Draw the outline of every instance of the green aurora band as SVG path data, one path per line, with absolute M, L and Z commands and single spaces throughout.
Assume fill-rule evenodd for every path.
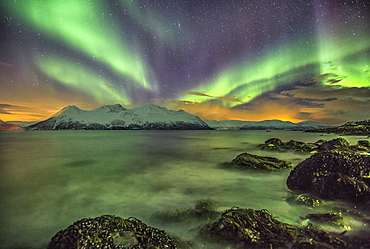
M 36 63 L 45 75 L 73 89 L 92 96 L 97 101 L 101 103 L 130 103 L 130 100 L 124 92 L 124 90 L 117 91 L 116 86 L 112 84 L 106 79 L 100 76 L 93 70 L 91 70 L 78 63 L 58 57 L 52 56 L 38 56 L 36 59 Z
M 116 29 L 111 24 L 113 21 L 109 15 L 102 17 L 100 9 L 96 1 L 58 0 L 45 0 L 43 1 L 9 1 L 10 10 L 20 18 L 32 25 L 37 32 L 48 34 L 49 37 L 59 42 L 64 42 L 73 50 L 80 51 L 89 56 L 94 60 L 112 69 L 118 73 L 135 81 L 138 86 L 147 89 L 151 89 L 151 85 L 147 82 L 147 72 L 145 64 L 141 59 L 139 53 L 130 47 L 130 46 L 125 40 L 122 34 L 118 34 Z
M 316 44 L 307 42 L 297 42 L 293 44 L 285 44 L 277 47 L 272 51 L 266 54 L 258 59 L 227 68 L 214 78 L 205 82 L 190 90 L 188 95 L 181 96 L 178 100 L 200 103 L 209 100 L 209 96 L 223 97 L 240 100 L 240 102 L 219 100 L 217 102 L 226 107 L 232 107 L 238 105 L 242 102 L 246 103 L 266 92 L 272 91 L 279 86 L 292 83 L 298 80 L 306 80 L 315 76 L 326 75 L 325 79 L 322 83 L 325 85 L 331 85 L 335 84 L 342 87 L 370 87 L 370 78 L 369 67 L 370 63 L 368 54 L 370 47 L 368 39 L 356 40 L 352 37 L 344 36 L 340 38 L 327 35 L 319 35 L 320 38 L 315 48 L 307 44 Z M 192 92 L 201 93 L 208 96 L 204 96 L 197 94 L 191 94 Z
M 111 23 L 117 21 L 110 15 L 102 15 L 102 8 L 99 1 L 59 0 L 29 1 L 25 0 L 10 1 L 6 4 L 14 14 L 32 26 L 35 32 L 45 34 L 57 44 L 61 44 L 71 50 L 82 53 L 92 61 L 122 76 L 126 80 L 118 95 L 113 83 L 107 78 L 101 77 L 93 67 L 85 66 L 50 53 L 42 57 L 36 53 L 34 58 L 37 69 L 54 80 L 71 88 L 92 96 L 101 103 L 112 102 L 122 102 L 128 105 L 133 104 L 132 95 L 143 90 L 148 91 L 156 91 L 156 85 L 148 80 L 156 77 L 155 73 L 150 71 L 149 66 L 144 57 L 131 41 Z M 240 62 L 236 61 L 233 65 L 223 69 L 215 76 L 203 82 L 195 82 L 197 86 L 192 89 L 188 89 L 189 94 L 178 97 L 179 101 L 202 102 L 210 100 L 210 96 L 233 99 L 238 101 L 216 100 L 225 107 L 231 107 L 249 102 L 262 94 L 273 90 L 280 86 L 322 75 L 327 75 L 321 78 L 323 85 L 335 85 L 339 87 L 370 87 L 369 58 L 370 49 L 368 32 L 356 30 L 356 35 L 352 35 L 350 28 L 339 28 L 333 34 L 329 27 L 330 20 L 323 19 L 317 27 L 317 32 L 310 37 L 293 42 L 287 41 L 267 51 L 260 57 L 253 60 Z M 174 22 L 177 13 L 170 15 L 171 19 L 164 19 L 159 13 L 146 11 L 142 9 L 137 1 L 119 0 L 121 7 L 127 10 L 134 23 L 157 38 L 160 43 L 174 44 L 181 43 L 181 36 L 176 35 L 176 30 L 181 29 L 180 22 Z

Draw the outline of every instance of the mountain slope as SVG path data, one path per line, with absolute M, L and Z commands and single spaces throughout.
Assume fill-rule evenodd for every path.
M 120 104 L 103 106 L 91 111 L 82 110 L 75 106 L 69 106 L 64 108 L 48 119 L 28 127 L 28 129 L 49 130 L 63 130 L 68 129 L 83 130 L 81 129 L 90 130 L 125 129 L 157 129 L 164 130 L 179 129 L 183 130 L 188 129 L 211 129 L 207 124 L 198 117 L 181 110 L 179 111 L 174 111 L 151 104 L 132 109 L 125 109 Z

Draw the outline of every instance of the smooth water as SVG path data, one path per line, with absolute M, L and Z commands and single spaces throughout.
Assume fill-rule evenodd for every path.
M 82 131 L 18 131 L 18 132 L 0 132 L 0 220 L 1 224 L 0 241 L 0 248 L 44 248 L 55 233 L 82 218 L 111 214 L 126 218 L 133 216 L 152 226 L 162 229 L 186 239 L 191 239 L 194 234 L 190 233 L 200 224 L 179 224 L 159 225 L 151 221 L 152 214 L 159 211 L 194 207 L 196 201 L 209 198 L 216 201 L 220 210 L 236 206 L 244 208 L 268 209 L 278 220 L 294 224 L 301 222 L 301 217 L 313 212 L 313 208 L 292 206 L 284 201 L 289 192 L 285 184 L 289 170 L 269 172 L 261 171 L 228 169 L 221 164 L 229 162 L 239 154 L 245 152 L 288 160 L 296 164 L 311 155 L 291 152 L 276 152 L 259 150 L 257 145 L 272 137 L 278 137 L 285 141 L 292 139 L 307 142 L 314 142 L 320 139 L 331 140 L 338 135 L 284 131 Z M 350 143 L 354 144 L 365 137 L 345 137 Z

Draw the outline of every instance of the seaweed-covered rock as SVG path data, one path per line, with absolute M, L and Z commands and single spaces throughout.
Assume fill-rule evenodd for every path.
M 259 147 L 264 150 L 292 151 L 299 152 L 313 152 L 333 150 L 337 150 L 353 152 L 359 151 L 366 152 L 370 152 L 370 145 L 369 141 L 365 140 L 359 140 L 356 145 L 350 145 L 346 139 L 342 138 L 338 138 L 328 141 L 323 140 L 319 140 L 313 143 L 305 143 L 300 141 L 292 140 L 285 142 L 282 141 L 278 138 L 271 138 L 266 140 L 264 144 L 260 144 Z
M 232 160 L 232 164 L 233 166 L 249 168 L 256 169 L 265 169 L 270 170 L 281 169 L 290 168 L 294 167 L 293 164 L 287 161 L 278 159 L 273 157 L 267 157 L 255 155 L 247 153 L 242 153 Z
M 269 150 L 277 149 L 282 145 L 284 144 L 281 139 L 277 138 L 271 138 L 267 140 L 266 140 L 264 144 L 260 146 L 264 148 L 262 149 L 271 149 Z
M 317 149 L 319 145 L 315 143 L 306 143 L 299 141 L 293 140 L 287 141 L 289 142 L 284 142 L 278 138 L 271 138 L 267 140 L 266 140 L 264 144 L 259 145 L 260 148 L 264 150 L 273 150 L 286 151 L 290 150 L 300 152 L 309 152 L 313 151 Z
M 288 188 L 294 191 L 302 193 L 308 193 L 323 199 L 340 199 L 349 201 L 364 202 L 368 201 L 370 197 L 370 191 L 369 187 L 370 181 L 369 177 L 370 171 L 370 156 L 362 155 L 353 153 L 336 151 L 327 151 L 314 154 L 309 158 L 298 164 L 291 172 L 287 180 L 287 184 Z
M 203 237 L 214 242 L 219 243 L 232 245 L 236 248 L 308 248 L 302 246 L 307 245 L 313 246 L 309 248 L 343 248 L 346 246 L 346 242 L 338 236 L 324 231 L 308 227 L 303 228 L 278 221 L 266 210 L 258 210 L 234 208 L 224 212 L 221 218 L 210 224 L 203 227 L 201 233 Z
M 179 248 L 176 241 L 168 236 L 165 231 L 154 228 L 147 225 L 135 218 L 123 219 L 123 218 L 111 215 L 105 215 L 95 218 L 85 218 L 74 223 L 65 229 L 58 232 L 51 240 L 48 246 L 48 249 L 66 249 L 95 248 L 117 249 L 122 248 L 142 249 L 147 248 Z
M 366 148 L 370 148 L 370 142 L 367 140 L 359 140 L 357 143 L 358 146 L 361 146 Z
M 342 138 L 338 138 L 328 141 L 325 142 L 320 145 L 318 149 L 321 151 L 334 150 L 349 150 L 350 143 L 349 145 L 349 143 L 346 139 Z
M 302 205 L 312 207 L 317 207 L 321 205 L 323 201 L 313 197 L 307 194 L 300 194 L 298 195 L 292 195 L 288 196 L 285 200 L 290 204 L 297 205 Z

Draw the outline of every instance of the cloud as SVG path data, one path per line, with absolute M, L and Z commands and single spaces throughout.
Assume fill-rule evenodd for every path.
M 345 87 L 334 85 L 324 85 L 320 83 L 311 81 L 307 81 L 285 86 L 263 94 L 250 101 L 231 108 L 222 107 L 219 98 L 203 102 L 202 104 L 191 104 L 187 103 L 184 109 L 193 112 L 205 119 L 224 119 L 257 120 L 276 119 L 296 121 L 310 120 L 320 122 L 331 125 L 339 125 L 351 120 L 362 120 L 370 117 L 368 109 L 370 105 L 370 88 L 366 87 Z M 197 95 L 204 96 L 204 94 L 196 92 Z M 325 75 L 321 77 L 329 77 Z
M 221 100 L 226 101 L 238 102 L 242 103 L 242 101 L 238 99 L 229 97 L 217 97 L 206 94 L 200 92 L 188 91 L 189 92 L 185 92 L 184 94 L 191 95 L 195 95 L 205 97 L 209 97 L 209 98 Z
M 13 111 L 18 111 L 16 110 L 23 109 L 21 108 L 23 107 L 14 105 L 8 104 L 0 104 L 0 114 L 12 114 Z
M 311 87 L 301 86 L 296 88 L 292 88 L 269 93 L 264 96 L 260 96 L 262 99 L 258 101 L 265 101 L 269 102 L 273 99 L 275 104 L 285 106 L 292 104 L 297 105 L 293 107 L 298 110 L 296 118 L 309 119 L 333 125 L 339 125 L 351 120 L 362 120 L 369 117 L 368 105 L 370 106 L 370 87 L 345 87 L 334 85 L 327 85 L 317 84 Z M 322 77 L 327 77 L 327 75 L 323 75 Z

